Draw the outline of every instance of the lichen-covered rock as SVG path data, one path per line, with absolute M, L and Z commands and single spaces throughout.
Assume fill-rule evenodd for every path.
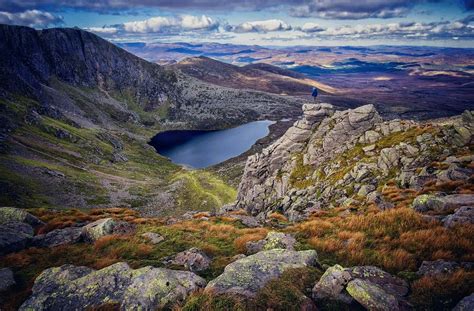
M 270 280 L 277 278 L 285 271 L 292 268 L 299 268 L 316 265 L 317 261 L 317 255 L 314 250 L 300 251 L 295 251 L 279 249 L 264 251 L 258 253 L 238 260 L 226 266 L 224 272 L 206 286 L 206 291 L 213 291 L 219 293 L 227 292 L 236 293 L 251 297 Z
M 34 236 L 31 242 L 31 246 L 42 247 L 53 247 L 61 245 L 69 244 L 73 244 L 79 242 L 82 237 L 82 227 L 67 227 L 69 228 L 57 229 L 52 231 L 45 234 Z
M 98 220 L 87 225 L 82 228 L 82 236 L 84 240 L 89 242 L 93 242 L 104 236 L 116 234 L 120 235 L 133 233 L 136 230 L 134 225 L 124 221 L 118 221 L 111 218 L 106 218 Z
M 23 222 L 28 224 L 34 227 L 40 226 L 45 224 L 41 220 L 29 213 L 25 210 L 17 208 L 11 207 L 0 207 L 0 224 L 3 224 L 11 222 Z
M 294 246 L 296 242 L 295 238 L 291 235 L 280 232 L 270 231 L 264 239 L 258 241 L 252 242 L 247 242 L 246 244 L 247 254 L 254 254 L 260 251 L 264 250 L 279 249 L 283 249 L 294 250 Z
M 360 279 L 354 279 L 347 284 L 346 290 L 352 297 L 369 311 L 396 311 L 400 309 L 398 303 L 397 299 L 392 295 L 386 292 L 385 290 L 369 281 Z
M 314 299 L 330 299 L 342 301 L 346 303 L 351 303 L 352 298 L 346 293 L 344 289 L 347 284 L 352 278 L 349 272 L 341 266 L 337 264 L 327 269 L 320 279 L 312 289 Z
M 119 304 L 121 310 L 155 310 L 170 307 L 174 304 L 185 299 L 192 292 L 206 285 L 205 280 L 191 272 L 170 270 L 161 268 L 147 267 L 133 270 L 125 263 L 117 263 L 100 270 L 95 270 L 85 267 L 66 265 L 45 270 L 36 279 L 32 291 L 32 295 L 21 305 L 20 310 L 83 310 L 100 306 L 107 303 L 114 303 Z
M 25 248 L 29 243 L 33 235 L 33 228 L 29 224 L 21 222 L 11 222 L 0 225 L 0 255 L 4 255 L 13 252 L 19 251 Z
M 16 284 L 15 280 L 14 279 L 14 275 L 11 269 L 9 268 L 4 268 L 0 269 L 0 292 L 6 291 L 7 290 L 11 287 Z
M 150 241 L 150 243 L 154 244 L 158 244 L 163 241 L 165 240 L 164 237 L 157 233 L 149 232 L 145 232 L 147 233 L 143 233 L 142 236 L 143 237 Z
M 414 200 L 413 205 L 414 209 L 420 212 L 434 211 L 435 212 L 444 212 L 456 209 L 457 208 L 465 206 L 474 206 L 474 194 L 452 194 L 445 196 L 423 195 L 419 196 Z
M 470 295 L 465 297 L 454 307 L 452 311 L 470 311 L 474 310 L 474 293 Z
M 191 248 L 175 255 L 173 259 L 171 260 L 171 264 L 182 266 L 191 271 L 202 271 L 208 269 L 211 263 L 211 259 L 201 250 L 197 248 Z
M 357 279 L 356 278 L 364 280 L 369 281 L 373 284 L 377 285 L 384 289 L 388 293 L 393 295 L 399 298 L 405 297 L 409 292 L 409 288 L 408 283 L 404 280 L 394 276 L 374 266 L 355 266 L 347 269 L 353 279 Z

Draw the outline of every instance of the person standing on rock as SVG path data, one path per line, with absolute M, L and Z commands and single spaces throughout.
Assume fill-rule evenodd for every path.
M 318 95 L 318 90 L 315 86 L 314 88 L 313 86 L 312 93 L 311 95 L 313 96 L 314 103 L 316 103 L 316 99 Z

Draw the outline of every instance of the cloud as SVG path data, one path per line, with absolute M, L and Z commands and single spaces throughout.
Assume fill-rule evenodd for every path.
M 207 16 L 180 15 L 176 17 L 167 17 L 159 16 L 140 21 L 135 21 L 123 23 L 123 29 L 125 32 L 140 33 L 177 32 L 195 30 L 214 30 L 219 26 L 219 22 Z
M 230 29 L 231 31 L 239 33 L 258 32 L 286 31 L 288 31 L 292 29 L 291 25 L 288 24 L 281 20 L 275 19 L 269 19 L 271 20 L 253 21 L 245 22 L 236 26 L 232 26 Z
M 316 17 L 328 19 L 354 19 L 377 18 L 388 18 L 401 17 L 405 16 L 414 5 L 429 0 L 358 0 L 355 4 L 354 0 L 312 0 L 302 5 L 290 8 L 290 15 L 297 17 Z
M 313 33 L 320 32 L 326 30 L 326 28 L 319 25 L 320 24 L 312 23 L 306 23 L 301 27 L 301 31 L 308 33 Z
M 51 13 L 38 10 L 27 10 L 27 11 L 15 13 L 4 12 L 0 12 L 0 23 L 4 24 L 19 25 L 33 27 L 47 27 L 50 25 L 58 25 L 63 23 L 62 17 L 51 14 Z
M 0 1 L 0 10 L 10 11 L 11 12 L 34 8 L 46 8 L 59 11 L 70 8 L 103 13 L 118 12 L 122 10 L 131 10 L 148 8 L 169 9 L 197 9 L 219 11 L 236 9 L 239 10 L 258 10 L 285 5 L 303 4 L 309 0 L 235 0 L 231 1 L 209 0 L 10 0 L 6 1 Z
M 114 34 L 118 32 L 119 30 L 118 28 L 114 27 L 91 27 L 89 28 L 85 28 L 85 30 L 99 34 Z
M 415 22 L 408 22 L 398 23 L 355 25 L 350 26 L 334 27 L 315 33 L 313 37 L 320 37 L 336 39 L 408 39 L 413 38 L 438 39 L 451 39 L 456 38 L 474 39 L 474 27 L 461 20 L 449 22 L 445 21 L 427 23 Z

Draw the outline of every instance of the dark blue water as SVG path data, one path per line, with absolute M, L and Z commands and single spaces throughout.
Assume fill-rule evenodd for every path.
M 259 139 L 268 135 L 269 131 L 269 126 L 275 122 L 266 120 L 252 122 L 233 128 L 224 130 L 210 131 L 179 130 L 162 132 L 153 137 L 149 143 L 155 148 L 158 153 L 171 159 L 174 163 L 186 165 L 195 168 L 203 168 L 220 163 L 226 160 L 239 155 L 246 151 Z

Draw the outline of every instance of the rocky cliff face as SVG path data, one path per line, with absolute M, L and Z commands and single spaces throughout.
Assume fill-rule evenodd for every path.
M 58 87 L 53 83 L 55 79 L 74 87 L 98 90 L 103 98 L 116 100 L 120 103 L 109 103 L 107 110 L 121 110 L 120 114 L 129 114 L 123 119 L 148 125 L 157 123 L 164 117 L 175 122 L 184 122 L 181 126 L 206 128 L 223 127 L 270 116 L 294 115 L 298 114 L 298 104 L 295 100 L 259 92 L 242 91 L 220 87 L 202 82 L 175 70 L 170 70 L 137 57 L 93 34 L 78 29 L 64 28 L 37 30 L 27 27 L 0 25 L 0 90 L 0 97 L 6 97 L 17 94 L 37 100 L 49 109 L 54 106 L 66 114 L 74 108 L 64 104 L 58 93 Z M 139 112 L 149 113 L 151 117 L 142 117 Z M 210 121 L 215 124 L 209 126 Z
M 439 183 L 458 180 L 467 181 L 473 172 L 472 168 L 465 166 L 472 158 L 458 160 L 469 153 L 474 129 L 472 112 L 466 112 L 460 117 L 441 122 L 425 123 L 417 123 L 413 121 L 395 120 L 384 122 L 371 104 L 353 110 L 337 111 L 330 104 L 305 104 L 303 108 L 304 116 L 289 129 L 284 136 L 260 153 L 248 158 L 243 178 L 239 187 L 237 205 L 251 213 L 263 217 L 274 211 L 284 212 L 291 220 L 300 220 L 316 209 L 367 202 L 376 203 L 381 209 L 391 207 L 389 203 L 384 201 L 380 192 L 388 182 L 395 181 L 400 188 L 419 189 L 429 183 Z M 437 161 L 444 164 L 436 166 Z

